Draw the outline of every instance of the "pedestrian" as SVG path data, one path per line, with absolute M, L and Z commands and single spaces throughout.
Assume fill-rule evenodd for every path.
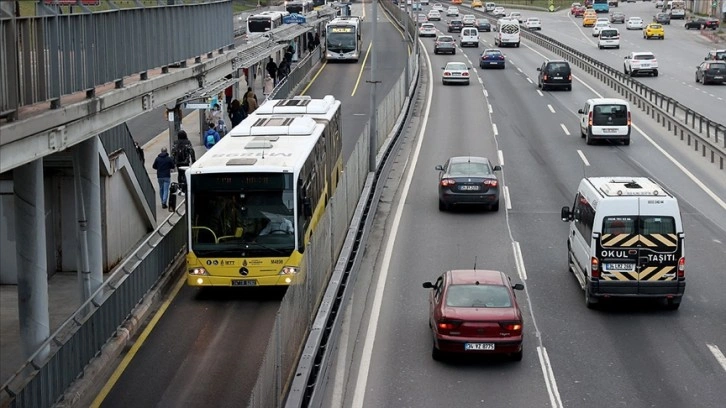
M 221 138 L 219 134 L 215 129 L 215 124 L 211 122 L 208 125 L 208 129 L 204 135 L 204 144 L 207 149 L 211 149 Z
M 255 111 L 257 109 L 258 105 L 256 94 L 253 92 L 251 87 L 248 87 L 248 91 L 245 93 L 244 100 L 243 104 L 244 103 L 246 107 L 246 111 L 248 115 Z
M 230 108 L 230 115 L 229 113 L 231 123 L 233 128 L 238 125 L 246 118 L 246 114 L 240 103 L 238 99 L 234 99 L 231 103 Z
M 294 45 L 293 47 L 292 42 L 287 48 L 285 54 L 285 60 L 287 61 L 288 65 L 291 65 L 294 52 L 295 52 Z
M 320 37 L 319 33 L 316 32 L 314 38 L 314 43 L 315 47 L 321 46 L 320 45 Z
M 314 37 L 312 32 L 308 32 L 306 38 L 307 47 L 309 52 L 310 52 L 311 54 L 315 47 L 314 42 Z
M 136 152 L 143 165 L 145 164 L 145 157 L 143 148 L 140 146 L 138 142 L 134 140 L 134 144 Z
M 157 178 L 159 185 L 159 192 L 162 205 L 162 208 L 167 208 L 167 202 L 169 195 L 169 190 L 171 179 L 171 171 L 174 167 L 174 160 L 169 155 L 166 147 L 162 147 L 152 166 L 157 172 Z
M 228 107 L 230 105 L 233 98 L 233 88 L 234 87 L 230 86 L 224 89 L 226 90 L 224 91 L 225 95 L 225 102 Z
M 266 97 L 270 95 L 271 95 L 275 85 L 275 81 L 268 73 L 265 78 L 263 86 L 263 95 Z
M 172 148 L 172 157 L 178 172 L 178 183 L 182 191 L 186 191 L 186 183 L 185 174 L 186 168 L 190 166 L 196 161 L 195 152 L 186 132 L 184 130 L 180 130 Z
M 278 68 L 278 83 L 284 80 L 289 74 L 289 66 L 286 60 L 284 59 L 283 59 L 280 64 Z
M 217 103 L 213 103 L 211 111 L 207 111 L 206 119 L 207 123 L 218 123 L 219 120 L 222 119 L 222 114 L 220 105 Z
M 277 84 L 276 78 L 277 80 L 277 75 L 278 67 L 276 63 L 274 61 L 273 57 L 270 57 L 268 62 L 266 66 L 267 73 L 269 74 L 269 77 L 273 79 L 273 85 Z

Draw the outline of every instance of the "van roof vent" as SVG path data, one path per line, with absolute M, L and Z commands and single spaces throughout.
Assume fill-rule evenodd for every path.
M 600 186 L 600 190 L 605 194 L 609 196 L 656 196 L 663 195 L 664 193 L 660 186 L 651 180 L 646 178 L 639 178 L 635 179 L 631 178 L 613 178 Z

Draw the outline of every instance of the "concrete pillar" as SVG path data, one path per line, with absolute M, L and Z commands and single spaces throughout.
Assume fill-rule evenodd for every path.
M 103 284 L 103 244 L 101 206 L 100 177 L 99 148 L 99 137 L 95 136 L 77 145 L 74 150 L 76 162 L 73 173 L 79 176 L 80 186 L 76 192 L 76 204 L 80 236 L 79 243 L 82 261 L 87 263 L 83 269 L 79 269 L 81 280 L 89 294 L 83 293 L 82 301 L 84 301 Z
M 42 158 L 12 170 L 15 202 L 15 231 L 18 244 L 16 248 L 18 277 L 18 312 L 22 347 L 25 357 L 30 357 L 50 335 L 48 300 L 48 280 L 46 254 L 46 240 L 43 165 Z M 50 351 L 47 347 L 41 355 L 41 359 Z

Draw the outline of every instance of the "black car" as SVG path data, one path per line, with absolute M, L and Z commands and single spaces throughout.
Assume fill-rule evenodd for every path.
M 706 85 L 710 83 L 726 83 L 726 62 L 722 61 L 705 61 L 698 66 L 695 77 L 696 83 L 700 82 Z
M 625 22 L 625 15 L 623 12 L 619 12 L 615 11 L 617 12 L 613 12 L 610 14 L 609 21 L 612 23 L 620 23 L 624 24 Z
M 718 29 L 719 25 L 719 21 L 717 19 L 698 18 L 687 21 L 684 25 L 687 30 L 690 29 L 706 29 L 706 28 L 714 30 Z
M 475 23 L 475 29 L 476 27 L 479 32 L 491 32 L 491 23 L 486 19 L 477 19 Z
M 459 157 L 452 157 L 443 165 L 437 165 L 435 170 L 439 170 L 439 183 L 438 187 L 439 205 L 439 211 L 445 211 L 453 206 L 466 205 L 483 205 L 497 212 L 499 208 L 499 182 L 494 172 L 502 170 L 499 165 L 492 165 L 487 158 L 470 156 L 461 156 Z
M 448 25 L 447 32 L 451 33 L 452 32 L 461 32 L 461 31 L 464 26 L 463 21 L 459 19 L 453 19 L 449 21 Z
M 561 60 L 546 60 L 537 70 L 539 71 L 538 78 L 538 87 L 545 91 L 548 88 L 562 88 L 570 92 L 572 88 L 572 78 L 570 65 L 567 61 Z
M 653 22 L 658 23 L 665 25 L 670 25 L 671 19 L 670 14 L 666 13 L 657 13 L 653 18 Z

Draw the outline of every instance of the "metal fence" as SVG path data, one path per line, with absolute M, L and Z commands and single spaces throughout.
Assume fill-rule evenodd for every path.
M 344 245 L 353 245 L 352 241 L 358 238 L 358 224 L 350 222 L 354 215 L 361 217 L 361 208 L 366 206 L 366 199 L 361 197 L 364 186 L 371 177 L 369 169 L 370 122 L 364 128 L 348 161 L 338 188 L 329 202 L 326 212 L 311 239 L 311 243 L 306 249 L 301 271 L 293 285 L 289 287 L 281 303 L 248 406 L 252 408 L 281 407 L 293 378 L 299 357 L 304 354 L 303 349 L 306 337 L 328 286 L 340 284 L 331 280 L 331 274 Z M 377 148 L 388 145 L 389 135 L 396 124 L 413 79 L 418 58 L 415 51 L 407 60 L 405 71 L 378 107 L 378 132 L 376 136 Z M 405 24 L 409 33 L 415 29 L 415 24 Z M 408 20 L 404 14 L 393 17 Z M 409 42 L 415 38 L 415 30 L 414 36 L 409 36 Z M 306 354 L 302 357 L 309 359 L 310 355 Z
M 53 108 L 60 107 L 60 97 L 80 91 L 88 92 L 100 84 L 109 83 L 152 68 L 165 66 L 208 53 L 209 50 L 222 49 L 233 44 L 233 21 L 219 16 L 232 15 L 230 0 L 200 1 L 197 3 L 187 3 L 161 7 L 118 9 L 92 13 L 62 14 L 0 19 L 0 117 L 15 118 L 20 107 L 50 100 Z M 180 41 L 165 41 L 176 38 Z
M 100 133 L 99 137 L 108 155 L 111 156 L 116 152 L 121 151 L 125 152 L 132 169 L 138 181 L 146 201 L 150 208 L 156 208 L 156 195 L 155 190 L 146 170 L 143 162 L 137 153 L 132 136 L 125 123 Z
M 619 93 L 658 122 L 672 134 L 685 142 L 704 157 L 714 163 L 723 171 L 726 167 L 726 125 L 711 119 L 680 103 L 676 99 L 661 93 L 645 85 L 639 81 L 604 63 L 543 34 L 525 29 L 521 32 L 522 37 L 539 45 L 563 57 L 599 80 Z M 493 21 L 493 17 L 480 11 L 474 10 L 476 14 L 484 15 Z
M 185 255 L 187 236 L 186 217 L 183 204 L 179 204 L 178 213 L 173 213 L 117 267 L 99 289 L 42 344 L 39 349 L 2 387 L 0 398 L 0 407 L 47 407 L 53 405 L 73 382 L 81 376 L 86 365 L 93 359 L 149 291 L 178 259 Z M 49 349 L 47 356 L 44 351 Z

